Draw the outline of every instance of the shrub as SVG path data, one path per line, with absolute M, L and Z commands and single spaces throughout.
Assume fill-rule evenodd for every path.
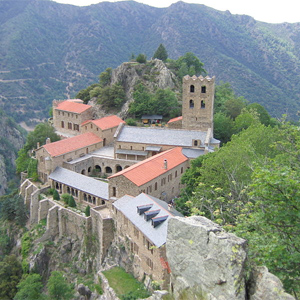
M 86 205 L 85 214 L 87 217 L 90 216 L 90 206 L 88 205 L 87 207 Z
M 129 118 L 125 120 L 127 124 L 127 125 L 132 126 L 137 126 L 137 124 L 135 120 L 131 118 Z
M 146 55 L 141 53 L 137 56 L 136 61 L 139 63 L 146 63 L 147 59 Z
M 74 196 L 70 196 L 69 201 L 69 206 L 72 207 L 76 207 L 76 203 L 73 197 Z
M 59 194 L 57 190 L 54 190 L 53 193 L 53 199 L 56 200 L 60 200 L 60 198 Z

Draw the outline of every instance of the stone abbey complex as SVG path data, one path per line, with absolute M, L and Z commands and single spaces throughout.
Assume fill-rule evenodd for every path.
M 190 76 L 185 76 L 183 80 L 182 99 L 182 116 L 170 120 L 166 127 L 153 126 L 147 127 L 127 126 L 123 120 L 114 115 L 98 119 L 93 119 L 93 107 L 77 99 L 53 102 L 53 124 L 58 134 L 62 136 L 62 140 L 53 143 L 49 140 L 35 151 L 36 158 L 38 162 L 38 174 L 43 186 L 39 187 L 27 179 L 21 184 L 21 192 L 30 208 L 31 223 L 35 223 L 47 217 L 47 236 L 74 236 L 81 238 L 87 233 L 93 234 L 99 242 L 97 261 L 100 266 L 106 258 L 112 243 L 122 243 L 131 257 L 131 270 L 137 278 L 142 278 L 146 275 L 161 283 L 161 287 L 169 287 L 171 272 L 166 254 L 167 229 L 169 220 L 179 215 L 173 204 L 181 189 L 181 177 L 190 164 L 191 160 L 219 148 L 219 141 L 213 138 L 213 115 L 215 78 Z M 90 216 L 75 212 L 48 197 L 40 199 L 45 190 L 50 187 L 57 190 L 61 194 L 69 194 L 73 196 L 78 207 L 82 209 L 90 205 Z

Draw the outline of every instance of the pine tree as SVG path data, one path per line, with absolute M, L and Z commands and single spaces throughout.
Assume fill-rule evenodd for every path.
M 154 52 L 153 58 L 155 58 L 159 59 L 163 61 L 166 61 L 167 57 L 168 59 L 168 54 L 163 44 L 160 44 L 158 48 L 155 53 Z

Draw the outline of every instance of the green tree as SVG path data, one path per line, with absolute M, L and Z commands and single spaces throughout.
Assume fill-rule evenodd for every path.
M 202 74 L 206 74 L 207 73 L 205 69 L 204 68 L 204 64 L 200 61 L 198 57 L 196 57 L 193 53 L 189 52 L 184 55 L 178 58 L 177 61 L 178 69 L 180 69 L 183 64 L 186 64 L 187 70 L 188 68 L 188 73 L 183 75 L 183 76 L 188 74 L 191 76 L 196 75 L 198 76 Z
M 73 197 L 73 196 L 70 195 L 69 202 L 69 206 L 72 207 L 76 207 L 76 203 Z
M 227 116 L 228 116 L 234 120 L 241 112 L 243 108 L 245 108 L 247 104 L 247 100 L 242 97 L 237 97 L 227 100 L 224 104 L 224 110 Z
M 60 138 L 55 132 L 55 130 L 52 126 L 45 122 L 46 123 L 41 123 L 37 125 L 33 131 L 28 134 L 26 142 L 24 148 L 27 152 L 33 149 L 36 149 L 38 143 L 43 146 L 46 142 L 46 138 L 50 138 L 51 142 L 54 142 L 60 140 Z
M 136 58 L 136 61 L 139 63 L 146 63 L 147 62 L 147 58 L 145 54 L 140 53 Z
M 156 51 L 155 52 L 153 56 L 154 59 L 157 58 L 163 61 L 166 61 L 168 57 L 168 54 L 166 49 L 163 44 L 160 44 Z
M 172 111 L 178 107 L 178 103 L 177 98 L 175 93 L 169 89 L 158 89 L 155 93 L 152 104 L 152 108 L 151 110 L 153 114 L 157 114 L 165 116 L 169 116 Z
M 125 101 L 126 99 L 126 95 L 124 89 L 121 84 L 115 84 L 111 86 L 106 86 L 100 90 L 100 92 L 98 96 L 98 103 L 99 103 L 106 109 L 116 108 L 120 108 Z
M 29 274 L 18 284 L 17 289 L 18 287 L 18 291 L 16 294 L 14 298 L 14 300 L 39 300 L 46 299 L 42 292 L 43 285 L 41 276 L 38 274 Z
M 88 218 L 90 215 L 90 207 L 88 204 L 85 209 L 85 214 Z
M 219 140 L 220 140 L 222 144 L 226 143 L 230 140 L 233 133 L 235 133 L 234 126 L 234 121 L 223 113 L 219 112 L 217 112 L 214 116 L 214 137 Z
M 60 200 L 60 197 L 58 191 L 55 189 L 53 192 L 53 199 L 56 200 Z
M 37 170 L 38 165 L 38 161 L 36 159 L 30 158 L 29 163 L 27 169 L 27 174 L 28 178 L 30 178 L 34 181 L 38 181 L 38 168 Z
M 5 257 L 3 261 L 0 261 L 0 299 L 6 300 L 12 299 L 15 295 L 17 291 L 17 286 L 22 276 L 22 268 L 20 263 L 17 259 L 15 255 L 10 255 Z
M 101 84 L 96 83 L 94 84 L 93 84 L 89 86 L 85 89 L 80 90 L 76 96 L 76 98 L 83 100 L 86 105 L 91 98 L 90 93 L 93 89 L 94 89 L 100 85 Z
M 25 148 L 21 148 L 18 152 L 18 156 L 16 160 L 16 169 L 17 173 L 20 173 L 27 170 L 30 162 L 30 158 L 28 154 L 28 152 Z
M 140 117 L 144 114 L 151 114 L 152 112 L 152 107 L 153 97 L 150 93 L 148 89 L 142 84 L 141 83 L 137 85 L 136 85 L 134 89 L 133 96 L 134 102 L 131 103 L 129 109 L 129 114 L 133 115 L 138 118 L 139 117 Z
M 112 68 L 107 68 L 106 70 L 99 75 L 100 86 L 102 87 L 106 86 L 110 84 L 112 72 Z
M 47 286 L 48 292 L 51 299 L 56 300 L 70 300 L 74 297 L 74 292 L 70 285 L 69 285 L 61 272 L 57 271 L 53 271 L 48 281 Z

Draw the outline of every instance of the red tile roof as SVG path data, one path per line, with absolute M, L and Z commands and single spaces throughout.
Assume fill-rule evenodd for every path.
M 174 118 L 169 120 L 167 124 L 178 121 L 182 120 L 182 116 L 178 116 L 180 117 L 176 117 Z
M 43 148 L 53 157 L 61 155 L 89 146 L 100 142 L 104 140 L 101 139 L 93 133 L 89 132 L 85 133 L 77 136 L 65 139 L 59 141 L 44 145 Z
M 111 116 L 103 117 L 103 118 L 95 120 L 89 120 L 82 123 L 81 126 L 85 125 L 91 122 L 100 128 L 100 129 L 105 130 L 111 128 L 113 128 L 119 126 L 120 123 L 126 123 L 122 119 L 115 115 L 113 115 Z
M 58 104 L 58 105 L 55 109 L 61 110 L 69 112 L 77 113 L 81 113 L 92 107 L 92 106 L 80 103 L 74 102 L 71 100 L 67 100 Z
M 158 154 L 138 163 L 127 168 L 109 177 L 111 178 L 123 175 L 124 176 L 138 186 L 140 186 L 146 183 L 167 172 L 171 169 L 175 167 L 188 160 L 187 157 L 182 154 L 182 147 L 176 147 Z M 164 160 L 167 160 L 167 169 L 164 169 Z

